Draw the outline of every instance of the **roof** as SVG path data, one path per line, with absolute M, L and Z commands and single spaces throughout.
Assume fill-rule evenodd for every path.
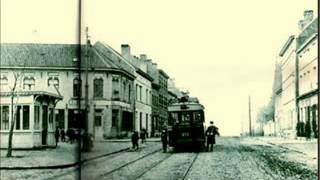
M 137 68 L 136 72 L 138 73 L 145 78 L 152 82 L 153 80 L 153 78 L 148 74 L 143 71 L 139 68 Z
M 163 75 L 164 77 L 168 79 L 170 77 L 161 69 L 159 69 L 159 73 Z
M 307 26 L 299 35 L 297 38 L 297 49 L 298 49 L 313 35 L 318 32 L 318 17 L 316 18 L 308 25 Z
M 0 43 L 1 50 L 1 54 L 0 65 L 2 68 L 11 67 L 34 68 L 72 68 L 77 69 L 80 65 L 82 68 L 86 67 L 85 54 L 86 46 L 77 44 L 44 44 L 22 43 Z M 97 42 L 94 46 L 90 46 L 89 51 L 89 59 L 88 68 L 101 68 L 111 70 L 118 70 L 126 72 L 129 75 L 134 76 L 133 70 L 130 71 L 128 67 L 124 66 L 123 63 L 116 61 L 114 57 L 115 52 L 105 53 L 106 50 Z
M 288 39 L 283 47 L 280 52 L 279 55 L 280 56 L 282 57 L 290 46 L 293 41 L 295 37 L 292 35 L 288 38 Z

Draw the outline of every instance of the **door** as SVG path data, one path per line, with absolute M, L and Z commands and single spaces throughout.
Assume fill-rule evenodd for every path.
M 103 110 L 101 109 L 95 109 L 94 118 L 94 128 L 95 128 L 94 130 L 95 138 L 102 138 L 103 136 L 103 129 L 102 125 L 103 115 Z
M 42 106 L 42 145 L 46 145 L 47 144 L 47 140 L 48 126 L 48 106 Z

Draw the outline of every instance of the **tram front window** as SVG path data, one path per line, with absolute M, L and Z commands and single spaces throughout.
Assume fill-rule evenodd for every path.
M 175 124 L 179 123 L 178 114 L 177 112 L 172 112 L 170 113 L 169 124 Z
M 190 122 L 190 116 L 189 112 L 182 112 L 181 115 L 181 122 Z
M 193 113 L 193 118 L 194 122 L 202 122 L 203 120 L 201 111 L 196 111 L 194 112 Z

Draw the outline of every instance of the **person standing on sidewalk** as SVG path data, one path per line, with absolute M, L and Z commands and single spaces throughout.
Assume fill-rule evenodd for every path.
M 57 126 L 55 133 L 56 147 L 58 146 L 59 139 L 60 135 L 58 127 Z
M 133 150 L 138 150 L 139 148 L 139 142 L 138 142 L 139 140 L 139 136 L 137 131 L 134 131 L 131 138 L 132 144 L 133 148 L 132 146 Z
M 66 141 L 65 137 L 65 133 L 64 129 L 61 129 L 60 136 L 61 134 L 61 141 L 64 142 Z
M 142 129 L 140 133 L 141 142 L 142 144 L 146 142 L 146 130 L 144 129 Z
M 164 154 L 167 150 L 167 143 L 168 139 L 166 138 L 168 138 L 167 131 L 166 129 L 163 129 L 161 133 L 161 138 L 163 149 Z

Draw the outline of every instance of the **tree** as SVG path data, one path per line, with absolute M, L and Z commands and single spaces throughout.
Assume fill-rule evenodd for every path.
M 14 75 L 13 84 L 12 88 L 10 88 L 11 104 L 10 102 L 11 110 L 11 124 L 9 132 L 8 142 L 8 146 L 7 153 L 6 157 L 12 157 L 12 144 L 13 134 L 15 123 L 17 111 L 17 107 L 16 105 L 18 101 L 19 96 L 18 96 L 17 92 L 17 88 L 18 82 L 22 77 L 23 76 L 23 72 L 19 72 L 13 71 L 13 77 Z M 16 98 L 16 102 L 14 102 L 15 96 Z

